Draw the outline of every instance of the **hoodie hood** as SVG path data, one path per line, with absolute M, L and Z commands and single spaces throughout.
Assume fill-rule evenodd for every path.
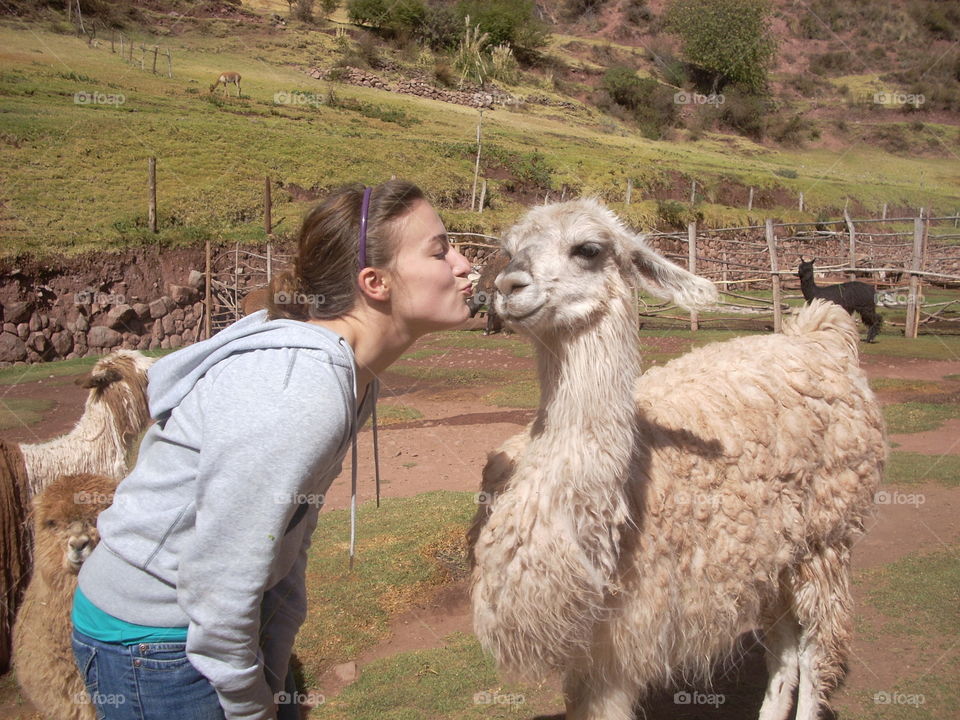
M 162 421 L 178 405 L 210 368 L 234 354 L 261 349 L 282 347 L 322 349 L 330 353 L 332 362 L 342 357 L 342 364 L 353 372 L 355 365 L 352 349 L 344 339 L 332 331 L 314 324 L 284 319 L 267 320 L 267 310 L 260 310 L 234 323 L 211 338 L 180 349 L 154 363 L 148 371 L 148 394 L 151 417 Z

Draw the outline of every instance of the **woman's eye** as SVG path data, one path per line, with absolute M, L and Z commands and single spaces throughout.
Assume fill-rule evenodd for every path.
M 585 243 L 575 247 L 572 252 L 572 255 L 587 258 L 593 258 L 597 256 L 601 253 L 602 247 L 596 243 Z

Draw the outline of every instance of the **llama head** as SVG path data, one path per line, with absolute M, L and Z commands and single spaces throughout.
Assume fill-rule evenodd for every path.
M 713 284 L 668 261 L 647 245 L 643 237 L 631 232 L 604 204 L 592 199 L 579 199 L 532 208 L 503 238 L 503 251 L 511 261 L 495 280 L 499 291 L 494 308 L 508 323 L 520 330 L 534 334 L 563 329 L 574 330 L 590 324 L 593 319 L 605 314 L 613 302 L 622 302 L 629 297 L 629 288 L 636 283 L 655 296 L 669 299 L 686 308 L 704 307 L 716 302 L 717 293 Z
M 800 263 L 798 269 L 798 277 L 803 278 L 806 276 L 812 277 L 814 270 L 814 264 L 817 260 L 817 258 L 813 258 L 812 260 L 806 260 L 800 255 Z
M 99 540 L 96 522 L 99 513 L 111 504 L 116 482 L 104 476 L 81 474 L 62 476 L 54 481 L 34 499 L 35 566 L 42 572 L 48 584 L 57 584 L 57 580 L 77 573 L 84 560 L 88 557 Z
M 114 426 L 118 429 L 120 440 L 125 447 L 130 447 L 149 421 L 147 393 L 147 372 L 154 360 L 136 351 L 121 349 L 99 359 L 90 372 L 76 381 L 79 386 L 90 389 L 86 403 L 87 410 L 94 404 L 102 404 L 115 418 Z

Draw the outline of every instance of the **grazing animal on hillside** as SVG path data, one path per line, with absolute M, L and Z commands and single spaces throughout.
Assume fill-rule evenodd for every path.
M 486 307 L 486 328 L 483 334 L 488 335 L 494 334 L 503 330 L 503 322 L 495 310 L 494 303 L 497 291 L 494 281 L 499 273 L 506 267 L 507 258 L 499 251 L 491 255 L 481 270 L 475 287 L 473 296 L 467 300 L 471 318 L 475 316 L 481 307 Z
M 497 309 L 507 324 L 533 339 L 542 397 L 532 424 L 489 456 L 481 487 L 489 503 L 480 506 L 469 534 L 473 620 L 477 637 L 503 670 L 534 679 L 556 670 L 563 676 L 567 720 L 633 720 L 635 702 L 679 673 L 704 680 L 745 631 L 763 629 L 770 679 L 760 716 L 764 720 L 786 719 L 799 683 L 797 720 L 814 720 L 842 675 L 851 635 L 850 550 L 872 508 L 886 454 L 882 413 L 858 364 L 856 325 L 835 305 L 816 300 L 785 323 L 783 334 L 740 338 L 703 347 L 642 375 L 630 285 L 637 279 L 648 291 L 690 308 L 716 301 L 714 286 L 660 257 L 596 200 L 579 200 L 534 208 L 506 235 L 503 247 L 511 261 L 497 279 Z
M 816 297 L 838 304 L 852 315 L 856 310 L 860 315 L 861 319 L 868 328 L 866 342 L 873 342 L 882 325 L 882 317 L 876 312 L 876 292 L 874 287 L 863 282 L 855 281 L 826 286 L 817 286 L 814 279 L 814 265 L 816 258 L 807 262 L 801 257 L 798 273 L 801 283 L 801 290 L 805 300 L 810 303 Z
M 149 421 L 147 394 L 147 371 L 153 360 L 136 351 L 120 350 L 98 360 L 90 372 L 76 382 L 89 390 L 83 414 L 69 434 L 42 443 L 0 444 L 0 594 L 5 600 L 0 616 L 0 674 L 8 669 L 12 627 L 32 568 L 32 532 L 27 517 L 31 500 L 56 478 L 66 474 L 85 473 L 105 475 L 118 482 L 127 472 L 130 451 Z
M 88 700 L 85 685 L 76 667 L 71 644 L 71 607 L 80 567 L 100 539 L 95 525 L 99 513 L 112 502 L 116 481 L 105 476 L 81 474 L 61 477 L 52 483 L 34 499 L 35 570 L 24 597 L 14 630 L 13 665 L 18 683 L 26 696 L 43 716 L 52 720 L 94 720 L 95 712 Z
M 220 74 L 215 82 L 210 87 L 211 94 L 218 86 L 222 84 L 224 89 L 224 94 L 226 94 L 228 84 L 235 84 L 237 88 L 237 97 L 241 97 L 241 89 L 240 85 L 241 79 L 241 75 L 236 72 L 228 71 Z

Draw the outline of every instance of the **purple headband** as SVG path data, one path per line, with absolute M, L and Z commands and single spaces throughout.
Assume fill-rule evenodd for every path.
M 372 192 L 372 187 L 365 187 L 362 200 L 360 221 L 359 240 L 359 254 L 360 269 L 367 267 L 366 247 L 368 214 L 370 197 Z

